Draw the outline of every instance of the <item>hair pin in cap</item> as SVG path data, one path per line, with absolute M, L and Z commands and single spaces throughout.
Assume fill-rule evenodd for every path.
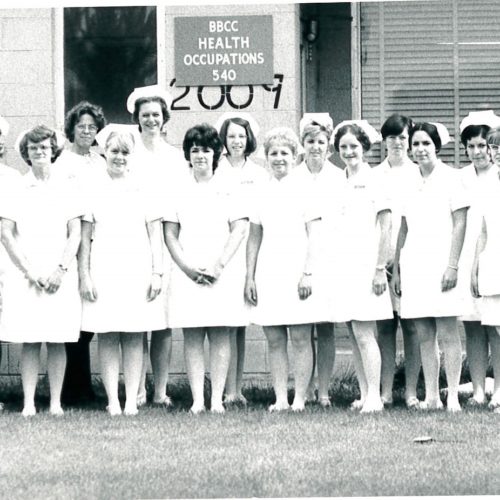
M 448 130 L 445 125 L 439 122 L 428 122 L 431 124 L 435 126 L 436 128 L 441 141 L 441 145 L 443 146 L 447 144 L 452 140 Z
M 163 99 L 166 104 L 168 109 L 170 109 L 172 104 L 173 99 L 171 95 L 165 89 L 158 85 L 153 85 L 133 89 L 127 100 L 127 110 L 131 115 L 134 111 L 135 103 L 137 99 L 142 98 L 158 97 Z
M 106 143 L 111 133 L 130 134 L 136 143 L 140 138 L 140 134 L 136 125 L 122 124 L 110 123 L 105 126 L 102 130 L 98 132 L 95 138 L 99 146 L 103 149 L 105 149 Z
M 50 130 L 55 133 L 56 137 L 56 143 L 58 149 L 63 149 L 66 141 L 65 135 L 60 131 L 46 125 L 42 125 L 46 128 Z M 20 155 L 20 146 L 21 142 L 25 135 L 34 129 L 39 125 L 37 125 L 24 130 L 17 136 L 14 145 L 14 150 Z
M 329 114 L 330 113 L 305 113 L 301 119 L 299 123 L 299 135 L 302 137 L 305 127 L 314 123 L 315 123 L 323 127 L 329 131 L 331 134 L 333 130 L 333 121 Z
M 383 139 L 380 134 L 367 120 L 345 120 L 338 124 L 335 128 L 332 135 L 334 138 L 338 131 L 338 130 L 344 126 L 349 125 L 356 125 L 362 129 L 365 133 L 372 144 L 379 142 Z
M 0 135 L 6 136 L 7 135 L 8 135 L 10 128 L 9 124 L 6 119 L 1 116 L 0 117 Z
M 256 121 L 249 113 L 241 112 L 226 112 L 219 117 L 215 123 L 215 127 L 220 134 L 220 132 L 223 124 L 226 120 L 234 118 L 239 118 L 247 121 L 249 124 L 254 136 L 258 136 L 260 128 Z
M 500 126 L 500 117 L 493 112 L 495 111 L 489 110 L 469 112 L 467 116 L 461 121 L 459 128 L 460 134 L 470 125 L 474 125 L 478 126 L 483 125 L 487 126 L 491 128 L 496 128 Z

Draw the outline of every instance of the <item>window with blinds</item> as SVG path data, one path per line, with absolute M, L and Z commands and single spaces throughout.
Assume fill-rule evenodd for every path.
M 500 115 L 500 2 L 493 0 L 477 0 L 473 3 L 466 0 L 424 1 L 368 2 L 361 4 L 361 88 L 362 116 L 379 129 L 386 117 L 395 112 L 405 113 L 416 121 L 438 121 L 445 124 L 455 140 L 444 147 L 440 155 L 441 160 L 451 164 L 468 163 L 459 139 L 458 127 L 461 119 L 470 111 L 493 108 Z M 371 163 L 378 163 L 384 157 L 383 145 L 375 147 L 369 159 Z

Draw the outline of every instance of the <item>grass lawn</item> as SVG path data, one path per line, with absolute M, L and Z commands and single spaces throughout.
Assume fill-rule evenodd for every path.
M 269 414 L 265 407 L 273 400 L 269 387 L 247 387 L 245 393 L 250 399 L 249 409 L 231 409 L 224 415 L 204 414 L 192 417 L 186 410 L 189 406 L 186 385 L 171 388 L 178 405 L 173 412 L 147 405 L 136 417 L 110 417 L 103 410 L 106 401 L 101 398 L 95 406 L 67 411 L 63 418 L 50 417 L 44 410 L 35 417 L 24 420 L 19 413 L 21 402 L 18 397 L 13 397 L 0 417 L 0 490 L 4 498 L 168 498 L 417 495 L 491 495 L 500 493 L 500 442 L 499 431 L 500 415 L 484 410 L 464 410 L 461 414 L 409 412 L 400 406 L 377 415 L 362 415 L 349 411 L 344 405 L 325 410 L 309 405 L 304 413 Z M 433 436 L 433 442 L 422 444 L 413 442 L 413 438 L 422 435 Z M 42 396 L 41 406 L 47 402 Z

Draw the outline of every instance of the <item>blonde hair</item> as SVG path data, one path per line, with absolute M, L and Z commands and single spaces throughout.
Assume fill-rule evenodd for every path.
M 135 144 L 135 140 L 132 134 L 127 132 L 122 132 L 113 131 L 109 135 L 106 141 L 105 146 L 105 150 L 107 150 L 113 142 L 121 151 L 124 151 L 129 154 L 133 151 Z
M 292 152 L 295 157 L 298 153 L 299 145 L 298 137 L 292 129 L 288 127 L 276 127 L 268 132 L 265 137 L 263 144 L 265 154 L 266 158 L 271 147 L 272 146 L 277 144 L 288 147 Z

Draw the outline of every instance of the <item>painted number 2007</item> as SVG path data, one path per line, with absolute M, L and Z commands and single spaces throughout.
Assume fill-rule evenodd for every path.
M 235 102 L 231 95 L 232 85 L 220 85 L 220 96 L 217 102 L 213 103 L 206 103 L 204 93 L 205 86 L 198 86 L 196 91 L 198 101 L 201 107 L 207 110 L 214 110 L 218 109 L 226 102 L 231 108 L 240 110 L 247 108 L 252 104 L 254 96 L 254 85 L 248 85 L 248 96 L 245 102 L 239 103 Z M 280 101 L 284 77 L 284 74 L 274 74 L 274 79 L 278 81 L 272 85 L 262 84 L 262 88 L 267 92 L 275 93 L 274 98 L 273 109 L 278 109 Z M 173 99 L 171 109 L 174 111 L 191 110 L 190 106 L 180 104 L 183 99 L 187 97 L 191 90 L 191 86 L 185 86 L 183 92 L 178 96 Z M 174 87 L 176 80 L 175 78 L 170 81 L 169 87 Z

